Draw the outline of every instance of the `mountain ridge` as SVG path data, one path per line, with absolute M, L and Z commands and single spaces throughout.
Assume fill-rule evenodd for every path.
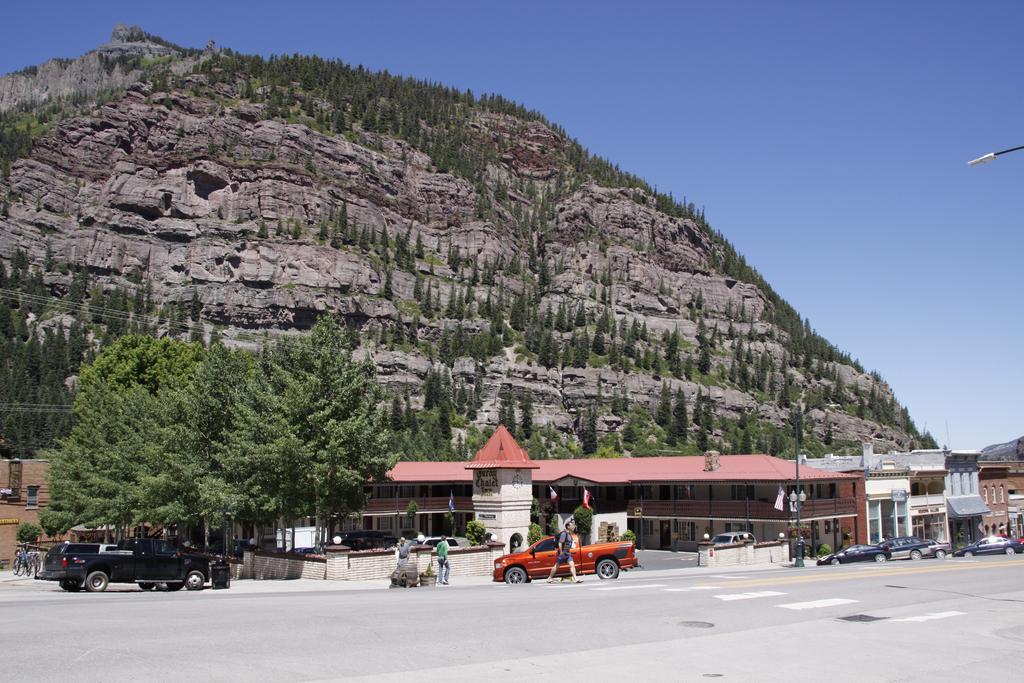
M 0 255 L 11 265 L 20 251 L 30 264 L 46 266 L 45 289 L 58 300 L 83 266 L 102 292 L 148 285 L 157 308 L 190 308 L 198 336 L 251 344 L 242 330 L 301 331 L 323 312 L 334 311 L 359 331 L 362 353 L 375 360 L 382 383 L 409 405 L 421 405 L 436 436 L 409 448 L 464 448 L 486 427 L 541 407 L 535 427 L 546 434 L 538 448 L 560 453 L 602 445 L 636 453 L 662 446 L 785 451 L 791 408 L 802 401 L 808 406 L 805 441 L 815 448 L 870 439 L 895 448 L 927 443 L 885 383 L 815 332 L 697 211 L 594 156 L 539 114 L 496 96 L 482 97 L 313 57 L 252 57 L 209 48 L 146 67 L 121 95 L 51 125 L 0 181 Z M 426 394 L 434 381 L 441 385 L 441 405 Z M 682 397 L 682 413 L 665 418 L 665 392 L 671 414 Z

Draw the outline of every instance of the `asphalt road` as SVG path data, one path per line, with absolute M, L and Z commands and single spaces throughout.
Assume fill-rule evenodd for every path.
M 330 680 L 348 678 L 465 681 L 527 679 L 618 681 L 727 679 L 737 681 L 961 681 L 971 679 L 1017 680 L 1020 648 L 1024 642 L 1024 556 L 825 567 L 783 568 L 752 572 L 682 569 L 634 571 L 606 583 L 589 576 L 583 584 L 470 585 L 407 590 L 311 590 L 289 593 L 270 581 L 241 590 L 164 593 L 65 594 L 57 590 L 5 586 L 0 592 L 0 652 L 6 653 L 5 680 L 251 680 Z

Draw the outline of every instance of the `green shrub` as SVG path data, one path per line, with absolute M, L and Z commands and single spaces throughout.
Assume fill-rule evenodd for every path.
M 486 536 L 487 532 L 485 525 L 481 522 L 477 520 L 470 520 L 466 526 L 466 536 L 472 545 L 482 545 Z
M 22 543 L 27 543 L 36 541 L 43 531 L 38 525 L 30 522 L 24 522 L 18 526 L 16 533 L 17 542 Z
M 589 538 L 592 526 L 593 516 L 593 511 L 582 506 L 578 506 L 573 513 L 573 518 L 576 524 L 577 532 L 584 543 Z
M 817 551 L 817 556 L 827 556 L 833 552 L 832 548 L 828 543 L 823 543 L 818 546 Z
M 543 531 L 539 524 L 531 523 L 529 527 L 527 539 L 527 544 L 532 545 L 543 537 Z
M 631 530 L 627 530 L 622 534 L 621 539 L 623 541 L 629 541 L 635 544 L 637 539 L 636 538 L 636 534 Z

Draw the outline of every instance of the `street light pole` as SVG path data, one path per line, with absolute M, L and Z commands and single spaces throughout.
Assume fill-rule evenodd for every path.
M 1024 145 L 1015 147 L 996 152 L 992 152 L 966 162 L 970 165 L 978 165 L 990 162 L 996 159 L 996 157 L 1012 152 L 1024 149 Z

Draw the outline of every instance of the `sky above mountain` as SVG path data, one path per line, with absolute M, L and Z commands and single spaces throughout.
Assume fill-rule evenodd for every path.
M 6 73 L 54 57 L 75 57 L 106 41 L 115 22 L 129 23 L 182 45 L 200 47 L 209 39 L 243 53 L 311 53 L 482 92 L 499 92 L 547 115 L 587 147 L 668 192 L 704 207 L 708 218 L 824 336 L 887 379 L 920 427 L 954 448 L 977 448 L 1014 438 L 1022 429 L 1024 373 L 1024 224 L 1024 150 L 979 167 L 967 167 L 967 159 L 1023 143 L 1024 43 L 1012 31 L 1024 24 L 1024 3 L 863 2 L 836 9 L 832 3 L 718 3 L 520 2 L 503 7 L 477 2 L 420 3 L 178 2 L 160 4 L 132 2 L 19 4 L 5 8 L 5 39 L 0 45 L 0 72 Z

